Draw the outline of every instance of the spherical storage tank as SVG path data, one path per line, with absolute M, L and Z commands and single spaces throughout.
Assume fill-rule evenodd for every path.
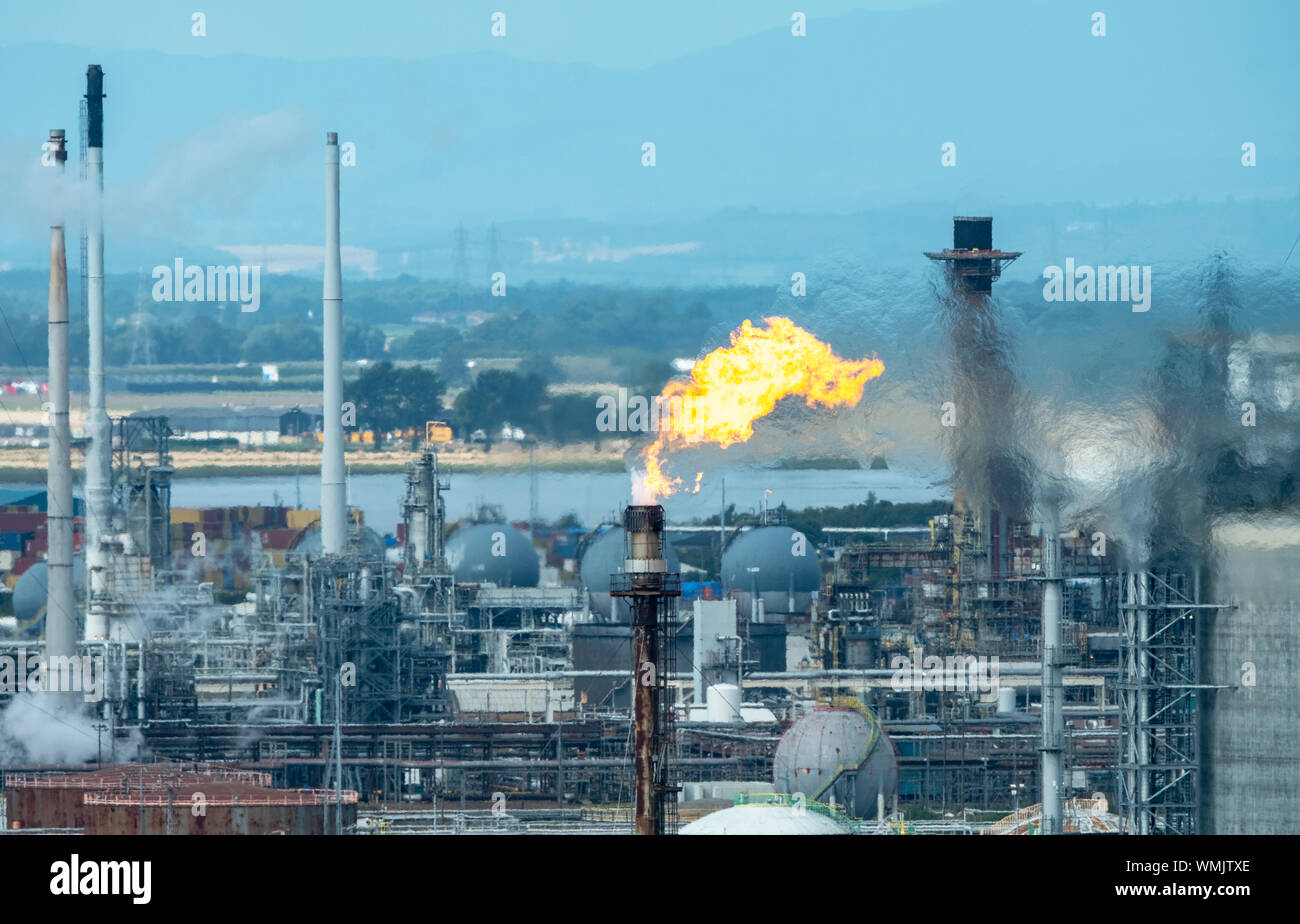
M 537 587 L 539 580 L 539 561 L 529 536 L 505 522 L 462 526 L 446 540 L 446 556 L 457 582 L 489 583 L 509 587 Z
M 19 635 L 27 637 L 38 636 L 43 633 L 48 592 L 46 583 L 47 563 L 42 561 L 30 566 L 20 577 L 14 586 L 12 602 Z M 74 559 L 73 576 L 74 590 L 78 603 L 84 599 L 84 559 L 79 557 Z
M 742 804 L 714 812 L 683 826 L 679 832 L 683 835 L 849 835 L 853 830 L 842 821 L 795 806 L 775 804 Z
M 849 706 L 820 706 L 795 722 L 778 743 L 774 758 L 773 782 L 777 791 L 783 793 L 802 793 L 811 800 L 828 804 L 832 799 L 854 817 L 875 817 L 877 810 L 877 795 L 883 795 L 886 806 L 890 806 L 898 791 L 898 757 L 896 749 L 874 714 L 859 704 Z
M 724 589 L 739 596 L 740 617 L 749 619 L 753 610 L 753 593 L 756 589 L 766 613 L 784 614 L 807 613 L 821 584 L 821 571 L 816 548 L 803 534 L 787 526 L 762 526 L 742 533 L 729 544 L 723 553 L 722 566 Z
M 600 533 L 589 542 L 582 554 L 579 564 L 579 573 L 582 584 L 588 592 L 591 610 L 603 619 L 619 623 L 631 622 L 627 601 L 622 599 L 618 605 L 618 617 L 611 619 L 612 601 L 610 594 L 611 574 L 623 572 L 625 549 L 624 529 L 620 526 L 614 526 Z M 668 572 L 680 572 L 680 560 L 670 542 L 664 541 L 664 550 Z

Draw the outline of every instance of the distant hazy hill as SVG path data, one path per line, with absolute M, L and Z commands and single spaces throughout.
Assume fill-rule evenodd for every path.
M 105 68 L 110 270 L 170 261 L 231 259 L 224 247 L 258 248 L 262 263 L 311 259 L 285 247 L 321 243 L 322 132 L 331 128 L 356 145 L 357 166 L 343 169 L 344 245 L 359 249 L 348 262 L 352 274 L 451 276 L 453 226 L 462 219 L 471 227 L 468 273 L 479 283 L 487 271 L 486 225 L 499 223 L 501 260 L 524 277 L 704 283 L 722 277 L 753 283 L 788 276 L 793 263 L 837 258 L 841 252 L 883 264 L 913 259 L 917 249 L 944 245 L 953 211 L 996 214 L 998 239 L 1025 250 L 1061 251 L 1070 233 L 1102 234 L 1128 258 L 1147 263 L 1220 245 L 1284 255 L 1300 219 L 1293 197 L 1300 172 L 1300 126 L 1291 115 L 1299 5 L 1163 0 L 1114 8 L 1103 39 L 1090 35 L 1090 8 L 1071 3 L 988 0 L 810 21 L 807 38 L 792 38 L 787 27 L 637 72 L 526 62 L 489 54 L 449 56 L 418 63 L 381 60 L 294 62 L 246 57 L 183 57 L 38 45 L 3 48 L 0 77 L 5 93 L 0 179 L 16 201 L 0 218 L 0 266 L 39 266 L 46 245 L 29 175 L 49 127 L 66 127 L 73 139 L 86 63 Z M 1290 201 L 1285 208 L 1224 212 L 1231 229 L 1194 207 L 1114 212 L 1107 230 L 1084 205 L 1221 200 L 1227 196 Z M 1244 141 L 1258 145 L 1258 167 L 1240 166 Z M 957 144 L 957 167 L 939 166 L 942 143 Z M 640 166 L 644 141 L 656 144 L 657 167 Z

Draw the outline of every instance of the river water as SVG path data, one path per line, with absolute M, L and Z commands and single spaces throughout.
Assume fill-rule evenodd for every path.
M 756 511 L 762 502 L 773 508 L 783 502 L 793 510 L 816 506 L 841 506 L 863 501 L 871 491 L 882 501 L 919 502 L 948 497 L 947 489 L 930 479 L 894 470 L 789 470 L 733 469 L 723 474 L 703 477 L 698 494 L 673 495 L 663 500 L 669 522 L 682 522 L 719 513 L 725 480 L 726 501 L 740 511 Z M 309 470 L 300 475 L 182 478 L 173 482 L 172 506 L 185 508 L 248 505 L 282 505 L 318 508 L 320 497 L 319 475 Z M 537 471 L 537 503 L 539 519 L 551 522 L 571 512 L 586 526 L 616 517 L 631 498 L 629 475 L 609 472 L 566 473 Z M 530 508 L 530 476 L 528 472 L 456 474 L 451 473 L 451 490 L 445 496 L 449 520 L 470 515 L 480 504 L 500 505 L 509 521 L 528 520 Z M 348 479 L 348 504 L 363 508 L 366 524 L 382 533 L 392 532 L 399 519 L 405 475 L 395 473 L 355 475 Z M 40 488 L 44 485 L 6 483 L 0 488 Z

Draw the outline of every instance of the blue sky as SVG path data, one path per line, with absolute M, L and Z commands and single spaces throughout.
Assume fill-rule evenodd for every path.
M 113 50 L 147 50 L 175 54 L 216 55 L 239 54 L 299 60 L 370 57 L 417 59 L 446 54 L 492 51 L 531 61 L 592 64 L 613 68 L 640 68 L 721 45 L 789 23 L 793 10 L 803 11 L 811 22 L 857 10 L 897 10 L 933 5 L 937 0 L 748 0 L 736 3 L 711 0 L 473 0 L 380 0 L 364 3 L 353 0 L 196 0 L 189 4 L 155 0 L 56 2 L 12 4 L 1 15 L 0 45 L 48 41 Z M 207 37 L 191 36 L 191 15 L 196 9 L 206 15 Z M 506 13 L 506 36 L 495 39 L 490 33 L 492 13 Z
M 953 214 L 993 214 L 1021 248 L 1050 253 L 1088 233 L 1129 263 L 1225 250 L 1268 257 L 1289 247 L 1300 224 L 1300 124 L 1294 117 L 1300 3 L 1154 0 L 1111 7 L 1104 38 L 1091 34 L 1096 0 L 783 0 L 620 2 L 588 0 L 353 3 L 174 2 L 7 4 L 0 17 L 0 268 L 42 265 L 46 202 L 38 147 L 53 126 L 75 131 L 87 63 L 102 64 L 106 74 L 106 187 L 111 272 L 167 262 L 178 253 L 209 262 L 229 253 L 312 254 L 319 249 L 321 142 L 327 129 L 356 146 L 357 161 L 344 175 L 344 245 L 358 248 L 352 272 L 447 274 L 453 228 L 462 221 L 480 242 L 496 224 L 512 264 L 537 275 L 604 272 L 608 279 L 682 277 L 765 279 L 791 259 L 840 251 L 911 264 Z M 790 36 L 792 10 L 808 14 L 807 37 Z M 206 13 L 206 37 L 190 35 L 194 7 Z M 491 14 L 506 13 L 507 37 L 491 37 Z M 645 141 L 658 145 L 654 170 L 640 162 Z M 940 163 L 941 144 L 958 150 L 952 170 Z M 1257 165 L 1241 164 L 1245 142 L 1257 146 Z

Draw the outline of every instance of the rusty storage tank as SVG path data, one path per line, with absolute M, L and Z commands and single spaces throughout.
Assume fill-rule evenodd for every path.
M 811 801 L 841 805 L 850 816 L 862 818 L 874 817 L 877 813 L 878 797 L 883 796 L 886 807 L 890 807 L 898 792 L 899 761 L 896 747 L 872 712 L 853 699 L 836 699 L 829 705 L 821 705 L 795 722 L 778 743 L 774 758 L 773 780 L 777 793 L 802 793 Z
M 171 764 L 137 764 L 133 765 L 114 765 L 86 772 L 6 773 L 4 780 L 7 819 L 10 829 L 60 829 L 83 828 L 87 826 L 86 798 L 88 794 L 123 793 L 145 794 L 187 787 L 199 791 L 234 785 L 250 788 L 269 789 L 271 781 L 268 773 L 199 766 L 182 767 Z
M 187 785 L 146 793 L 109 791 L 89 793 L 85 795 L 86 835 L 191 835 L 210 834 L 233 835 L 322 835 L 327 833 L 327 815 L 335 811 L 335 795 L 327 790 L 276 790 L 237 784 L 219 783 L 215 785 Z M 358 796 L 356 791 L 345 790 L 341 793 L 344 828 L 355 825 Z

